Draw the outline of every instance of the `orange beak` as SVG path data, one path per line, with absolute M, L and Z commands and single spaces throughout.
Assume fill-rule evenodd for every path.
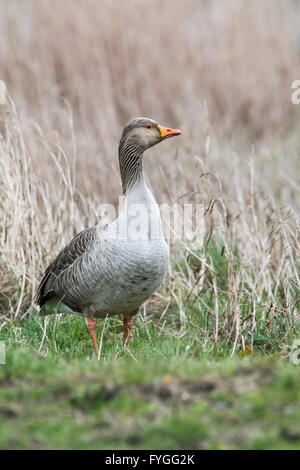
M 167 138 L 168 138 L 179 135 L 182 133 L 181 131 L 177 129 L 173 129 L 158 125 L 159 131 L 160 129 L 161 139 L 163 140 Z

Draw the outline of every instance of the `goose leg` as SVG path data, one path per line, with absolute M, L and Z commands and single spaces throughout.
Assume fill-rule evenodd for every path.
M 97 356 L 99 351 L 96 337 L 96 333 L 97 325 L 95 319 L 92 317 L 87 317 L 87 324 L 90 334 L 91 335 L 95 351 Z
M 130 316 L 125 317 L 125 315 L 123 319 L 124 335 L 124 342 L 126 346 L 129 346 L 130 340 L 130 336 L 132 329 L 133 322 L 133 318 L 134 317 Z

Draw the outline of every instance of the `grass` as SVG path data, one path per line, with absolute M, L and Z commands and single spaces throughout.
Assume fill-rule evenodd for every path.
M 299 321 L 288 315 L 283 296 L 275 295 L 272 307 L 267 296 L 255 304 L 255 317 L 251 308 L 251 295 L 246 291 L 239 297 L 239 318 L 228 317 L 228 261 L 217 246 L 212 244 L 205 251 L 215 269 L 208 272 L 200 290 L 195 297 L 189 283 L 179 289 L 176 281 L 174 291 L 166 305 L 165 291 L 172 282 L 169 278 L 163 290 L 146 304 L 134 321 L 133 338 L 129 349 L 123 347 L 122 318 L 114 317 L 98 321 L 99 358 L 95 358 L 91 339 L 84 318 L 61 314 L 43 318 L 32 308 L 22 317 L 4 317 L 1 325 L 0 338 L 7 347 L 7 364 L 0 366 L 0 448 L 23 449 L 298 449 L 300 444 L 299 407 L 300 395 L 298 366 L 292 365 L 289 360 L 294 340 L 300 337 Z M 186 254 L 174 260 L 169 277 L 198 275 L 201 270 L 198 259 Z M 234 269 L 240 269 L 239 257 L 234 255 Z M 212 284 L 215 275 L 217 286 L 217 298 Z M 216 330 L 216 317 L 220 325 Z
M 263 358 L 226 359 L 220 362 L 209 359 L 201 360 L 172 355 L 167 362 L 162 358 L 143 359 L 137 362 L 129 357 L 112 361 L 106 360 L 101 361 L 60 358 L 43 358 L 23 350 L 7 352 L 7 366 L 0 366 L 0 413 L 2 420 L 0 431 L 0 448 L 63 449 L 202 449 L 297 449 L 300 444 L 300 378 L 298 369 L 282 361 Z
M 0 447 L 5 448 L 299 448 L 299 369 L 288 361 L 295 340 L 300 338 L 300 202 L 299 107 L 291 104 L 291 82 L 299 78 L 299 9 L 294 1 L 277 2 L 254 0 L 246 8 L 240 1 L 228 0 L 221 10 L 218 0 L 198 2 L 191 0 L 104 2 L 100 9 L 97 0 L 34 1 L 0 0 L 0 25 L 4 33 L 0 45 L 1 79 L 7 84 L 7 101 L 0 104 L 0 337 L 7 347 L 7 365 L 0 365 Z M 177 236 L 170 237 L 171 265 L 164 286 L 144 305 L 134 323 L 134 340 L 128 350 L 123 347 L 121 318 L 98 321 L 99 361 L 94 359 L 92 345 L 84 319 L 64 315 L 40 318 L 32 301 L 43 272 L 60 250 L 84 227 L 103 221 L 101 203 L 112 203 L 117 210 L 120 186 L 117 151 L 120 134 L 126 120 L 141 115 L 152 117 L 164 125 L 182 129 L 180 139 L 161 144 L 145 154 L 145 172 L 158 204 L 201 204 L 203 208 L 203 245 L 199 250 Z M 169 221 L 176 233 L 176 222 Z
M 286 355 L 294 340 L 300 337 L 300 324 L 297 315 L 293 316 L 289 315 L 285 305 L 285 297 L 278 294 L 273 296 L 273 306 L 266 295 L 256 302 L 254 312 L 252 307 L 253 297 L 251 292 L 244 291 L 239 298 L 238 319 L 228 309 L 228 262 L 217 246 L 213 244 L 206 249 L 206 256 L 211 259 L 214 272 L 208 271 L 200 291 L 194 294 L 195 284 L 191 283 L 184 288 L 175 283 L 174 292 L 169 302 L 164 298 L 167 294 L 163 289 L 140 309 L 140 314 L 135 318 L 133 332 L 134 342 L 130 349 L 132 355 L 142 359 L 150 359 L 156 356 L 168 359 L 173 356 L 178 357 L 204 357 L 212 355 L 218 358 L 231 357 L 244 350 L 246 344 L 256 353 L 282 356 Z M 50 357 L 63 357 L 82 358 L 92 354 L 93 350 L 90 336 L 84 318 L 64 314 L 47 316 L 44 320 L 31 305 L 28 312 L 23 318 L 12 318 L 6 317 L 2 324 L 0 332 L 0 340 L 5 341 L 9 350 L 20 347 L 25 347 L 33 352 L 38 351 Z M 123 324 L 121 317 L 117 316 L 98 321 L 98 340 L 101 344 L 101 356 L 106 360 L 112 360 L 125 354 L 122 344 Z M 175 279 L 177 274 L 183 274 L 187 278 L 194 272 L 196 279 L 201 269 L 198 260 L 189 254 L 182 255 L 179 265 L 174 261 L 171 270 Z M 212 284 L 212 276 L 216 276 L 217 290 L 217 297 Z M 233 269 L 239 269 L 238 258 L 236 254 Z M 166 283 L 167 287 L 172 282 L 169 278 Z M 183 297 L 179 302 L 178 297 Z
M 300 377 L 298 367 L 290 363 L 289 358 L 293 340 L 300 335 L 299 324 L 289 325 L 288 319 L 275 317 L 267 324 L 262 321 L 253 336 L 253 350 L 243 350 L 242 344 L 235 349 L 226 331 L 220 332 L 218 345 L 214 342 L 213 328 L 204 309 L 191 308 L 184 327 L 180 324 L 177 306 L 173 305 L 169 310 L 167 318 L 139 315 L 135 318 L 132 341 L 129 350 L 122 345 L 122 320 L 116 317 L 98 321 L 99 361 L 94 356 L 93 347 L 84 319 L 68 315 L 51 316 L 43 319 L 35 313 L 20 320 L 6 320 L 0 332 L 0 339 L 7 345 L 7 364 L 0 366 L 0 448 L 21 449 L 255 449 L 298 449 L 300 445 Z

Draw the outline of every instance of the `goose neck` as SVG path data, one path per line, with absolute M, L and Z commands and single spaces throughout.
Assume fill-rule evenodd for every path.
M 143 162 L 143 149 L 136 145 L 131 144 L 127 146 L 120 144 L 119 151 L 119 162 L 121 178 L 122 182 L 123 194 L 125 194 L 136 185 L 139 181 L 144 181 Z

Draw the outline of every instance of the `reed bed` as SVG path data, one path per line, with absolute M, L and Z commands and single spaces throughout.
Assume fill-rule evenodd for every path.
M 116 149 L 123 124 L 134 115 L 147 115 L 164 124 L 181 128 L 184 134 L 181 140 L 159 146 L 144 157 L 151 187 L 159 203 L 199 203 L 204 205 L 204 246 L 196 251 L 183 240 L 171 240 L 172 262 L 167 280 L 161 291 L 146 303 L 144 322 L 156 322 L 166 335 L 191 332 L 197 343 L 197 327 L 202 330 L 201 345 L 229 347 L 232 354 L 247 344 L 252 350 L 257 345 L 268 352 L 272 341 L 280 351 L 290 340 L 299 319 L 300 182 L 299 177 L 299 108 L 291 103 L 291 82 L 300 76 L 299 64 L 295 60 L 300 48 L 297 23 L 300 13 L 296 2 L 253 1 L 247 6 L 237 1 L 157 1 L 99 2 L 95 0 L 77 1 L 0 1 L 0 25 L 3 39 L 0 45 L 0 79 L 5 81 L 8 92 L 7 101 L 0 108 L 0 323 L 26 319 L 31 314 L 33 297 L 43 270 L 65 244 L 82 228 L 100 220 L 100 203 L 117 203 L 121 188 Z

